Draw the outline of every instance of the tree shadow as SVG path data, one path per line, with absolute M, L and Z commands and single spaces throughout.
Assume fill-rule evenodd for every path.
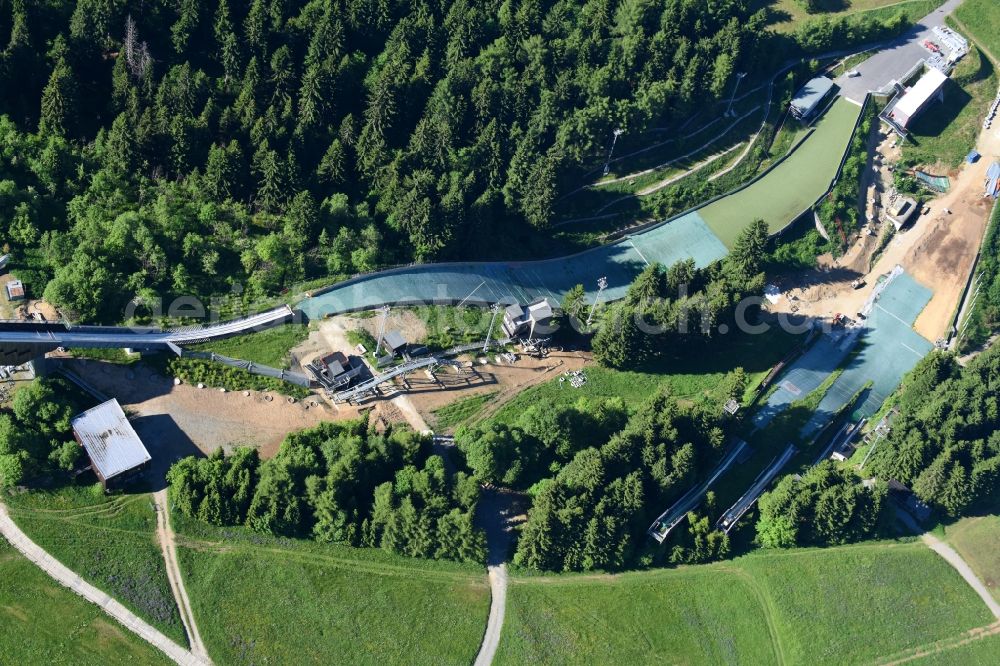
M 828 12 L 838 12 L 850 9 L 851 5 L 850 0 L 813 0 L 813 4 L 815 8 L 812 14 L 816 14 Z
M 945 84 L 945 97 L 943 101 L 934 103 L 930 108 L 923 112 L 912 126 L 909 140 L 919 147 L 921 143 L 918 137 L 937 138 L 944 134 L 960 115 L 965 108 L 972 100 L 972 96 L 950 78 Z
M 792 18 L 790 13 L 784 10 L 774 7 L 778 0 L 750 0 L 748 8 L 751 13 L 764 9 L 768 10 L 769 24 L 773 24 L 787 22 Z
M 937 138 L 941 136 L 973 100 L 972 95 L 966 91 L 965 87 L 972 86 L 990 79 L 994 73 L 994 67 L 990 59 L 979 52 L 979 68 L 970 76 L 959 79 L 949 78 L 945 84 L 943 101 L 933 103 L 931 107 L 918 117 L 912 127 L 910 138 L 916 145 L 920 145 L 919 140 L 912 135 Z
M 189 456 L 204 457 L 204 455 L 169 414 L 157 414 L 135 418 L 130 421 L 152 458 L 150 470 L 145 473 L 145 484 L 151 491 L 157 491 L 166 487 L 166 473 L 176 461 Z

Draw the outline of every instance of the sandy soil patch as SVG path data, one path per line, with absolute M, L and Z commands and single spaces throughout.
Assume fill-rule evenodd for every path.
M 29 316 L 33 313 L 39 313 L 43 315 L 47 321 L 57 321 L 61 319 L 60 313 L 58 311 L 53 305 L 43 300 L 35 300 L 29 302 L 27 306 L 27 312 Z
M 483 413 L 491 413 L 527 387 L 556 377 L 563 371 L 580 369 L 590 360 L 589 355 L 578 352 L 554 352 L 542 360 L 519 354 L 516 364 L 496 363 L 480 364 L 475 356 L 463 356 L 458 358 L 466 368 L 440 367 L 432 376 L 424 371 L 417 371 L 396 382 L 397 391 L 368 401 L 364 405 L 372 410 L 372 418 L 381 427 L 391 424 L 405 423 L 420 432 L 434 427 L 433 411 L 464 398 L 487 393 L 497 393 Z M 347 331 L 362 328 L 377 334 L 378 318 L 365 319 L 347 316 L 335 316 L 322 321 L 303 343 L 292 350 L 293 357 L 302 364 L 335 350 L 351 352 L 354 348 L 347 340 Z M 407 339 L 422 339 L 426 332 L 423 322 L 411 311 L 390 312 L 389 329 L 400 330 Z
M 381 316 L 363 318 L 347 315 L 329 317 L 319 322 L 315 330 L 311 331 L 309 337 L 291 351 L 293 359 L 301 366 L 320 356 L 324 356 L 334 351 L 340 351 L 346 354 L 353 354 L 354 346 L 346 339 L 349 331 L 361 329 L 368 331 L 373 337 L 377 337 Z M 424 322 L 412 311 L 400 309 L 390 311 L 385 331 L 399 331 L 408 342 L 419 342 L 426 339 L 427 331 Z
M 458 358 L 465 364 L 465 368 L 441 367 L 432 375 L 418 371 L 395 383 L 399 391 L 365 402 L 373 411 L 373 418 L 383 425 L 404 423 L 419 431 L 431 429 L 434 424 L 433 411 L 462 399 L 486 393 L 498 393 L 485 410 L 490 413 L 529 386 L 554 378 L 563 371 L 581 369 L 589 360 L 589 356 L 578 352 L 554 352 L 542 360 L 519 353 L 517 363 L 512 365 L 501 362 L 481 365 L 473 355 Z M 353 347 L 347 340 L 347 331 L 363 328 L 374 335 L 378 333 L 379 317 L 361 318 L 346 316 L 335 316 L 322 321 L 303 343 L 292 350 L 292 355 L 301 365 L 333 351 L 353 352 Z M 426 335 L 425 323 L 410 310 L 391 311 L 387 330 L 400 330 L 407 340 L 422 340 Z
M 71 368 L 104 393 L 118 398 L 127 412 L 135 416 L 135 425 L 155 460 L 158 451 L 170 459 L 199 452 L 207 454 L 221 447 L 227 450 L 240 445 L 257 447 L 263 457 L 274 456 L 283 438 L 290 432 L 314 426 L 324 421 L 358 418 L 358 409 L 345 405 L 334 408 L 315 395 L 294 403 L 277 393 L 243 392 L 221 392 L 216 389 L 201 389 L 186 385 L 174 386 L 172 380 L 161 376 L 144 364 L 125 366 L 102 362 L 77 360 L 69 362 Z
M 875 285 L 875 278 L 899 264 L 919 281 L 933 291 L 933 298 L 918 317 L 914 326 L 916 331 L 932 342 L 946 337 L 985 231 L 992 202 L 982 197 L 986 169 L 1000 154 L 1000 137 L 994 129 L 980 134 L 977 149 L 984 156 L 974 165 L 965 164 L 952 175 L 951 191 L 928 202 L 932 212 L 918 218 L 892 239 L 869 272 L 865 264 L 867 260 L 864 245 L 874 243 L 864 237 L 838 261 L 821 263 L 821 270 L 809 272 L 792 284 L 786 284 L 788 298 L 770 309 L 775 312 L 787 312 L 794 306 L 798 314 L 826 318 L 838 313 L 853 315 L 864 304 Z M 866 277 L 867 285 L 855 291 L 849 283 L 857 276 Z M 887 162 L 892 161 L 892 148 L 883 144 Z

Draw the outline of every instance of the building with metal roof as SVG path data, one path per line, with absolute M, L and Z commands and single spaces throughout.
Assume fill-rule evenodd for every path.
M 13 280 L 6 283 L 6 288 L 8 299 L 11 301 L 25 300 L 25 290 L 22 282 L 18 280 Z
M 122 485 L 147 469 L 151 461 L 150 455 L 115 398 L 77 415 L 72 421 L 74 436 L 87 453 L 93 470 L 105 489 Z
M 534 337 L 535 328 L 540 325 L 547 326 L 551 321 L 554 310 L 548 299 L 542 298 L 525 307 L 516 304 L 507 307 L 504 312 L 503 329 L 508 337 L 514 337 L 528 330 L 528 338 Z
M 336 351 L 318 360 L 318 364 L 312 364 L 314 374 L 318 374 L 317 378 L 324 386 L 339 387 L 346 386 L 355 378 L 360 375 L 364 366 L 362 362 L 355 362 L 355 357 L 349 358 L 340 351 Z
M 400 332 L 394 330 L 386 333 L 383 339 L 383 344 L 391 354 L 401 353 L 406 348 L 407 342 Z
M 943 100 L 945 84 L 948 80 L 948 76 L 936 68 L 930 67 L 916 83 L 895 103 L 890 113 L 891 119 L 900 127 L 904 129 L 924 110 L 935 100 Z
M 806 121 L 812 118 L 820 108 L 822 103 L 832 91 L 834 86 L 833 81 L 826 77 L 821 76 L 812 79 L 800 89 L 790 103 L 790 110 L 793 116 L 801 120 Z
M 898 196 L 891 201 L 886 209 L 886 216 L 893 224 L 898 231 L 908 223 L 917 211 L 918 207 L 917 201 L 910 197 Z

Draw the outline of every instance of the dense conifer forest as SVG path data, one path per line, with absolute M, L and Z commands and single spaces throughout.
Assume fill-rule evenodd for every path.
M 342 276 L 399 262 L 523 254 L 551 221 L 555 201 L 604 158 L 613 128 L 636 136 L 652 126 L 675 126 L 730 93 L 738 70 L 762 77 L 789 55 L 850 43 L 901 29 L 901 20 L 811 23 L 792 39 L 767 31 L 767 11 L 746 0 L 514 0 L 483 2 L 464 0 L 39 0 L 0 0 L 0 238 L 34 297 L 43 296 L 80 321 L 122 321 L 128 301 L 191 294 L 204 297 L 240 290 L 246 299 L 273 296 L 306 280 Z

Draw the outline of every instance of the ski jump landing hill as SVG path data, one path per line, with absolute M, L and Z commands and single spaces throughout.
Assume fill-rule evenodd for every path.
M 667 266 L 691 258 L 701 269 L 725 257 L 739 233 L 757 219 L 764 219 L 775 234 L 811 208 L 833 186 L 862 108 L 839 98 L 820 120 L 810 136 L 771 169 L 735 191 L 606 246 L 555 259 L 519 262 L 440 263 L 410 266 L 357 277 L 315 294 L 297 305 L 310 319 L 370 309 L 383 305 L 529 303 L 544 296 L 558 303 L 572 287 L 582 283 L 590 300 L 596 299 L 598 278 L 608 279 L 603 297 L 611 301 L 623 298 L 631 281 L 649 264 L 657 262 Z

